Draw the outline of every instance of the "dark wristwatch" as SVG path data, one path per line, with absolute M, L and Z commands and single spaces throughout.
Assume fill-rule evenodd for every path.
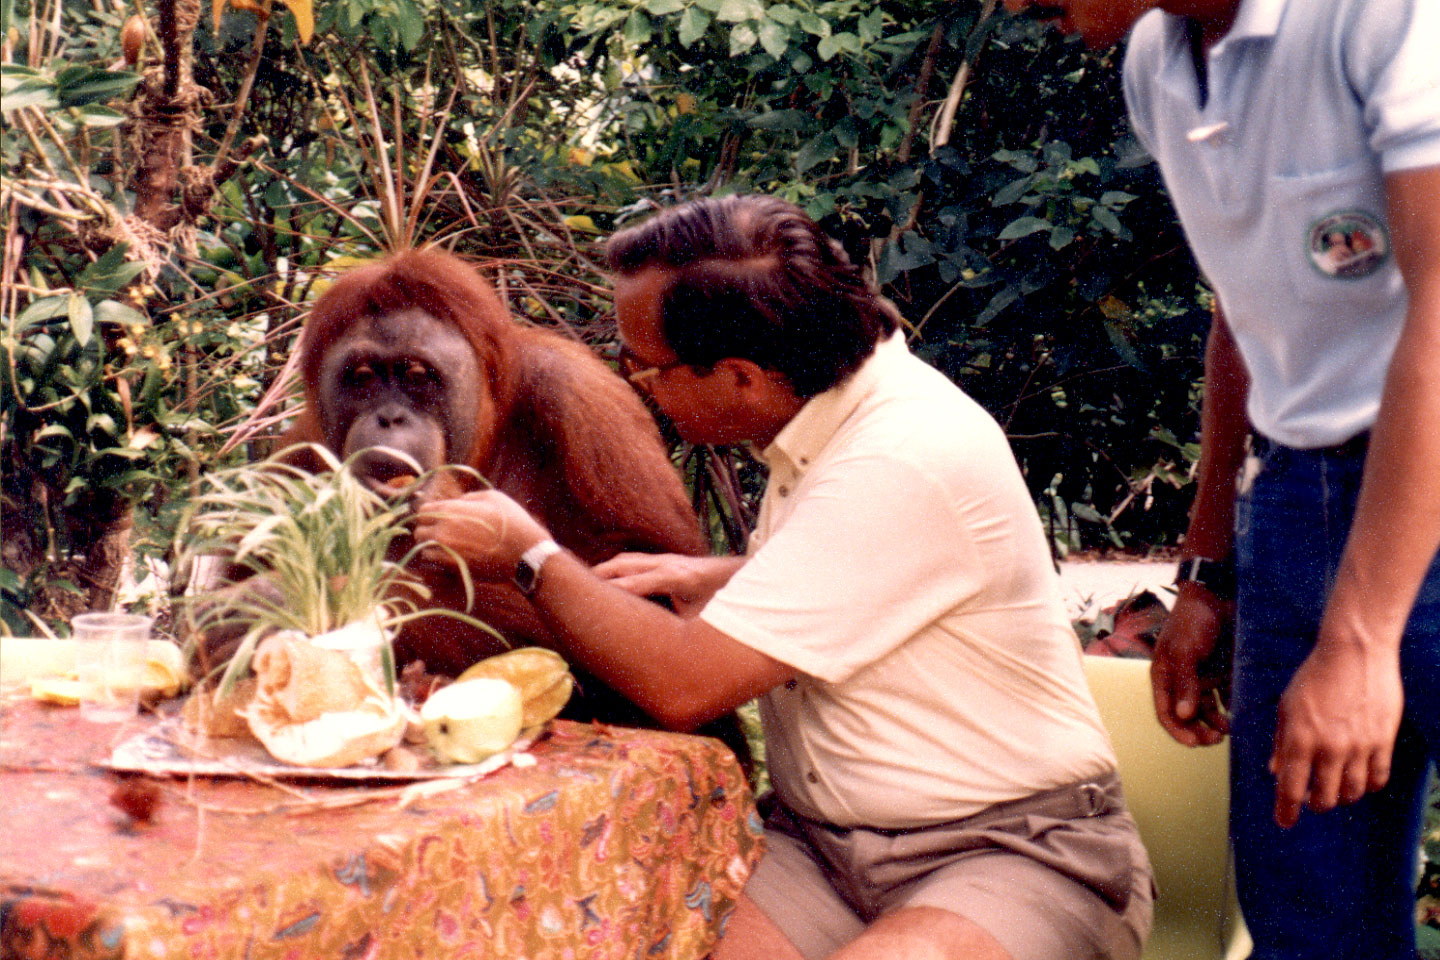
M 1232 557 L 1220 560 L 1198 557 L 1181 560 L 1174 582 L 1178 586 L 1187 582 L 1193 582 L 1203 586 L 1218 597 L 1227 600 L 1233 599 L 1235 595 L 1235 569 Z
M 535 544 L 524 552 L 517 564 L 514 575 L 514 581 L 522 593 L 528 596 L 533 594 L 538 585 L 541 568 L 548 559 L 563 549 L 552 539 L 547 538 Z

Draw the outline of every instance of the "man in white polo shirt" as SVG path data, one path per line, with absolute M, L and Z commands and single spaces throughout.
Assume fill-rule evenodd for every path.
M 1415 855 L 1428 762 L 1440 757 L 1440 254 L 1440 3 L 1428 0 L 1055 0 L 1039 13 L 1097 46 L 1116 42 L 1133 26 L 1125 66 L 1125 91 L 1136 133 L 1156 158 L 1200 266 L 1216 290 L 1219 305 L 1208 344 L 1199 487 L 1186 540 L 1178 598 L 1152 667 L 1158 716 L 1179 741 L 1193 745 L 1219 742 L 1227 720 L 1205 706 L 1215 680 L 1203 669 L 1233 608 L 1236 626 L 1231 707 L 1232 817 L 1242 908 L 1256 943 L 1254 958 L 1413 960 Z
M 491 492 L 425 508 L 416 535 L 451 545 L 481 578 L 507 577 L 519 562 L 534 601 L 571 655 L 671 728 L 690 729 L 759 695 L 774 793 L 766 810 L 766 851 L 715 953 L 716 960 L 940 957 L 970 960 L 1136 959 L 1149 927 L 1152 887 L 1148 862 L 1120 792 L 1112 750 L 1090 696 L 1037 515 L 999 425 L 949 381 L 908 351 L 893 311 L 833 242 L 795 206 L 769 197 L 733 196 L 678 206 L 612 238 L 609 246 L 625 371 L 693 442 L 752 443 L 771 469 L 758 523 L 744 559 L 622 555 L 591 571 L 574 557 L 544 547 L 548 534 L 513 501 Z M 675 613 L 640 598 L 668 596 Z

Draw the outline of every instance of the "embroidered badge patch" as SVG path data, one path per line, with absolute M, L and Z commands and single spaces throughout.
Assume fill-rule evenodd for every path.
M 1309 230 L 1307 251 L 1313 265 L 1326 276 L 1347 279 L 1359 278 L 1374 272 L 1387 259 L 1389 252 L 1388 234 L 1379 219 L 1364 211 L 1347 211 L 1329 214 L 1316 221 Z

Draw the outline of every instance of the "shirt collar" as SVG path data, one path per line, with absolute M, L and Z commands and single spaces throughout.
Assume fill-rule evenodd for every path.
M 1221 45 L 1236 40 L 1255 38 L 1270 38 L 1276 35 L 1289 0 L 1242 0 L 1232 28 L 1221 41 Z
M 903 331 L 897 331 L 892 337 L 878 342 L 874 350 L 858 369 L 839 384 L 811 398 L 758 456 L 773 470 L 784 462 L 798 473 L 812 463 L 842 425 L 873 390 L 878 382 L 883 377 L 909 354 Z
M 1272 38 L 1277 34 L 1286 9 L 1290 0 L 1241 0 L 1232 27 L 1210 51 L 1212 57 L 1232 43 L 1248 39 L 1263 39 Z M 1188 28 L 1186 18 L 1176 15 L 1171 15 L 1167 17 L 1173 40 L 1182 45 L 1186 42 Z

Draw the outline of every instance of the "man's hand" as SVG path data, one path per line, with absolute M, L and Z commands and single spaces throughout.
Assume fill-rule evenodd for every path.
M 673 611 L 681 617 L 689 618 L 697 615 L 718 589 L 724 585 L 743 562 L 743 558 L 729 557 L 695 557 L 683 555 L 628 552 L 620 554 L 595 566 L 591 571 L 598 577 L 630 593 L 643 597 L 664 596 L 670 600 Z
M 414 535 L 417 543 L 432 542 L 420 553 L 423 560 L 452 565 L 457 557 L 467 564 L 472 575 L 481 581 L 500 582 L 510 580 L 522 554 L 529 548 L 549 536 L 545 528 L 515 501 L 505 494 L 495 490 L 484 490 L 453 499 L 424 503 L 417 509 Z
M 1174 739 L 1189 747 L 1219 744 L 1228 731 L 1228 721 L 1219 702 L 1229 691 L 1229 661 L 1222 646 L 1231 642 L 1230 622 L 1233 616 L 1233 603 L 1221 599 L 1200 584 L 1186 583 L 1181 585 L 1178 597 L 1158 640 L 1151 666 L 1151 680 L 1157 718 Z M 1217 663 L 1223 663 L 1223 670 L 1210 669 Z
M 1323 625 L 1320 639 L 1289 684 L 1280 702 L 1274 750 L 1268 766 L 1276 778 L 1275 822 L 1288 829 L 1297 822 L 1302 804 L 1319 813 L 1361 799 L 1367 792 L 1381 789 L 1389 779 L 1392 754 L 1404 705 L 1398 653 L 1375 646 L 1328 639 Z

